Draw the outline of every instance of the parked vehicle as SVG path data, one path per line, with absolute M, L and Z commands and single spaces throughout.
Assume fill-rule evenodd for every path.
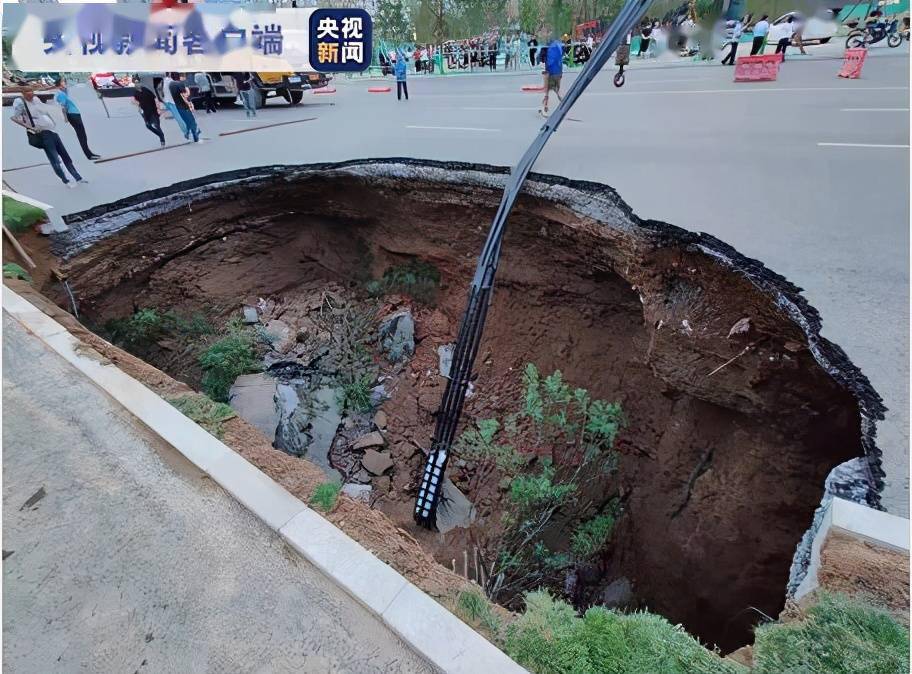
M 232 73 L 209 72 L 205 73 L 211 78 L 213 94 L 217 104 L 223 107 L 234 105 L 238 96 L 238 92 L 236 83 Z M 196 72 L 191 72 L 186 74 L 186 78 L 192 99 L 198 98 L 199 93 L 195 80 Z
M 802 34 L 802 44 L 809 44 L 813 43 L 826 44 L 836 35 L 839 25 L 832 10 L 822 8 L 816 15 L 805 18 L 802 13 L 795 11 L 786 13 L 773 21 L 772 25 L 777 26 L 787 22 L 790 17 L 794 17 L 794 21 L 804 23 Z
M 258 108 L 265 106 L 268 98 L 280 96 L 293 106 L 300 103 L 306 90 L 326 87 L 332 77 L 322 73 L 288 72 L 267 72 L 265 73 L 251 73 L 251 89 L 254 93 L 254 105 Z
M 903 38 L 898 29 L 898 20 L 895 19 L 888 23 L 880 21 L 873 21 L 869 22 L 862 28 L 857 27 L 850 31 L 846 41 L 846 48 L 852 48 L 868 47 L 871 45 L 886 39 L 889 47 L 893 48 L 898 47 L 901 43 Z

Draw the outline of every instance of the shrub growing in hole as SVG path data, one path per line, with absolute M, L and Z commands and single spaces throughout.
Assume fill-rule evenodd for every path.
M 665 674 L 682 674 L 696 672 L 703 674 L 726 674 L 747 673 L 746 669 L 734 662 L 722 659 L 716 652 L 707 649 L 680 627 L 671 624 L 660 616 L 644 612 L 622 614 L 599 607 L 591 608 L 580 618 L 573 607 L 545 592 L 533 592 L 526 595 L 526 611 L 506 629 L 505 650 L 516 661 L 531 671 L 540 674 L 589 672 L 650 674 L 654 672 Z
M 369 294 L 376 297 L 391 293 L 397 293 L 408 294 L 421 304 L 431 305 L 435 303 L 440 283 L 440 272 L 434 265 L 418 260 L 411 260 L 405 264 L 389 267 L 385 270 L 381 279 L 369 281 L 366 285 L 366 289 Z
M 229 334 L 211 345 L 200 357 L 199 361 L 204 371 L 202 382 L 203 390 L 213 399 L 220 402 L 227 402 L 230 388 L 239 375 L 261 371 L 261 365 L 255 353 L 253 336 L 250 330 L 237 329 L 229 324 Z
M 485 591 L 494 600 L 518 598 L 524 592 L 548 585 L 559 585 L 563 574 L 573 565 L 594 555 L 605 545 L 612 531 L 615 512 L 605 512 L 582 524 L 571 536 L 570 550 L 550 550 L 543 541 L 559 537 L 559 531 L 573 526 L 578 516 L 569 514 L 580 509 L 580 494 L 589 482 L 598 480 L 615 469 L 617 461 L 611 447 L 624 421 L 620 405 L 592 399 L 584 388 L 571 389 L 558 370 L 544 378 L 533 364 L 527 364 L 523 376 L 524 390 L 519 412 L 507 417 L 503 424 L 495 420 L 483 420 L 460 436 L 455 447 L 455 453 L 470 464 L 470 490 L 499 474 L 501 487 L 507 490 L 501 529 L 490 534 L 483 551 L 486 569 L 491 569 L 489 578 L 484 579 Z
M 315 506 L 323 511 L 328 513 L 334 508 L 342 486 L 337 482 L 326 482 L 317 486 L 312 495 L 310 500 L 310 504 Z
M 169 399 L 168 402 L 215 437 L 221 439 L 224 433 L 222 424 L 226 421 L 237 416 L 234 410 L 227 404 L 216 402 L 201 394 L 195 394 Z
M 898 622 L 887 612 L 841 594 L 822 593 L 803 619 L 787 623 L 771 623 L 758 628 L 753 653 L 754 671 L 760 674 L 778 674 L 782 672 L 826 672 L 830 674 L 889 674 L 909 672 L 909 630 Z
M 371 396 L 371 388 L 375 378 L 373 374 L 358 375 L 350 376 L 344 373 L 341 377 L 341 388 L 338 394 L 340 404 L 344 409 L 363 413 L 369 413 L 373 407 Z
M 3 265 L 3 277 L 8 278 L 19 279 L 31 283 L 32 280 L 29 274 L 19 265 L 15 263 L 7 263 Z
M 214 333 L 213 329 L 204 316 L 196 314 L 189 318 L 182 317 L 172 311 L 161 313 L 155 308 L 138 309 L 131 317 L 110 319 L 103 328 L 113 343 L 131 348 L 145 348 L 167 336 L 197 337 Z

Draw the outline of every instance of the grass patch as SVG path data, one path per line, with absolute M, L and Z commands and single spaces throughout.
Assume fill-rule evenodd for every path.
M 378 297 L 392 293 L 400 293 L 409 295 L 420 303 L 427 305 L 433 305 L 436 301 L 441 278 L 439 270 L 433 265 L 419 260 L 411 260 L 404 264 L 390 267 L 385 270 L 381 279 L 369 281 L 366 285 L 366 290 L 371 296 Z
M 337 482 L 326 482 L 317 486 L 310 499 L 310 504 L 327 513 L 331 511 L 335 506 L 342 486 Z
M 778 674 L 782 672 L 825 672 L 829 674 L 897 674 L 909 672 L 909 630 L 900 624 L 887 612 L 841 594 L 822 593 L 817 603 L 809 609 L 803 620 L 782 624 L 778 623 L 765 625 L 757 629 L 753 655 L 755 672 L 759 674 Z
M 173 335 L 193 338 L 214 333 L 213 328 L 202 314 L 195 314 L 191 317 L 182 317 L 172 311 L 162 313 L 154 308 L 143 308 L 127 318 L 115 318 L 105 322 L 104 329 L 110 341 L 116 344 L 130 348 L 146 348 L 162 338 Z
M 462 620 L 474 628 L 486 631 L 493 642 L 498 640 L 501 627 L 501 623 L 498 617 L 494 613 L 489 602 L 479 591 L 469 590 L 463 590 L 458 593 L 456 604 L 456 613 Z
M 341 381 L 341 388 L 338 393 L 339 401 L 342 407 L 347 410 L 363 413 L 368 413 L 372 410 L 371 389 L 375 378 L 373 374 L 361 374 L 363 375 L 342 376 Z
M 201 426 L 212 435 L 219 439 L 223 438 L 223 429 L 222 424 L 226 421 L 237 416 L 234 410 L 226 404 L 214 401 L 202 394 L 195 394 L 167 400 L 186 416 Z
M 43 210 L 27 204 L 18 201 L 4 195 L 2 199 L 3 217 L 3 224 L 11 231 L 15 233 L 20 233 L 26 231 L 37 223 L 45 221 L 48 218 Z
M 200 356 L 199 361 L 204 371 L 201 384 L 204 391 L 211 399 L 220 402 L 227 402 L 230 388 L 239 375 L 261 371 L 261 364 L 254 349 L 254 338 L 250 331 L 234 331 L 214 343 Z
M 3 277 L 23 280 L 31 284 L 32 279 L 25 269 L 15 263 L 7 263 L 3 265 Z
M 569 604 L 541 591 L 526 594 L 526 612 L 508 627 L 505 644 L 507 654 L 529 670 L 541 674 L 570 674 L 596 672 L 608 674 L 653 674 L 682 674 L 696 672 L 703 674 L 740 674 L 748 671 L 736 663 L 722 659 L 716 652 L 707 649 L 680 627 L 671 624 L 660 616 L 644 612 L 622 614 L 599 607 L 590 608 L 581 618 Z

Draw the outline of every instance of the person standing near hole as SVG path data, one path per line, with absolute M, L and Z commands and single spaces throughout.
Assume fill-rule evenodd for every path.
M 729 29 L 729 39 L 730 50 L 729 52 L 722 61 L 722 65 L 734 65 L 740 40 L 743 30 L 743 23 L 739 20 L 729 21 L 730 24 Z
M 778 26 L 778 34 L 777 46 L 775 52 L 777 54 L 781 53 L 783 56 L 783 61 L 788 46 L 792 40 L 794 29 L 794 16 L 789 16 L 786 22 L 783 23 Z
M 769 31 L 768 15 L 764 14 L 753 28 L 753 40 L 752 44 L 751 55 L 757 55 L 762 53 L 767 35 Z
M 54 131 L 55 123 L 51 115 L 51 107 L 43 103 L 36 97 L 32 88 L 27 88 L 22 91 L 22 95 L 14 100 L 11 121 L 26 129 L 29 145 L 38 149 L 43 149 L 55 173 L 68 188 L 75 188 L 75 183 L 69 181 L 61 166 L 61 162 L 77 183 L 88 183 L 77 171 L 58 134 Z
M 88 147 L 87 135 L 82 120 L 80 110 L 69 95 L 66 78 L 59 78 L 56 83 L 58 90 L 54 100 L 61 106 L 65 120 L 69 123 L 75 132 L 81 147 L 87 159 L 94 160 L 101 158 Z
M 140 110 L 145 126 L 159 138 L 161 147 L 166 146 L 165 138 L 160 123 L 160 119 L 159 102 L 154 92 L 145 86 L 141 85 L 136 87 L 136 91 L 133 98 Z
M 400 51 L 397 55 L 394 70 L 397 87 L 397 100 L 401 100 L 403 92 L 405 94 L 405 98 L 408 102 L 409 97 L 406 79 L 407 77 L 407 65 L 404 53 Z
M 189 99 L 190 94 L 188 86 L 182 79 L 181 73 L 173 73 L 173 79 L 170 84 L 170 90 L 171 96 L 174 101 L 176 108 L 187 129 L 184 137 L 189 140 L 192 134 L 194 144 L 199 142 L 199 130 L 193 112 L 193 107 Z

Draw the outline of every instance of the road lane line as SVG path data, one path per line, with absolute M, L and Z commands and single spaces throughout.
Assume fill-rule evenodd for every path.
M 909 112 L 910 108 L 845 108 L 840 110 L 843 112 Z
M 857 143 L 824 142 L 819 142 L 816 144 L 820 147 L 844 147 L 867 148 L 893 148 L 900 149 L 904 148 L 908 149 L 910 146 L 907 144 L 879 144 Z
M 536 111 L 539 109 L 535 107 L 463 107 L 460 109 L 474 111 Z
M 407 125 L 405 128 L 414 129 L 437 130 L 475 131 L 478 132 L 500 132 L 500 129 L 479 128 L 473 127 L 462 127 L 440 126 Z
M 850 92 L 882 90 L 909 90 L 908 86 L 882 86 L 878 87 L 851 88 L 847 87 L 786 87 L 740 88 L 700 90 L 686 90 L 638 91 L 604 92 L 596 92 L 586 93 L 582 96 L 624 96 L 666 94 L 686 94 L 749 93 L 792 92 L 801 93 L 810 92 L 827 91 Z

